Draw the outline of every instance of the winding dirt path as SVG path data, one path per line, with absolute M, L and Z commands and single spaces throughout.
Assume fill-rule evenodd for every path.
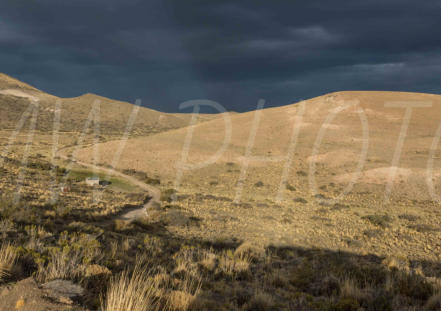
M 113 169 L 100 166 L 77 160 L 75 158 L 69 159 L 66 155 L 62 154 L 58 154 L 59 157 L 65 160 L 69 160 L 80 165 L 88 168 L 94 170 L 100 171 L 105 173 L 109 175 L 120 177 L 124 179 L 132 184 L 137 186 L 143 190 L 149 193 L 151 199 L 145 204 L 140 208 L 132 210 L 131 211 L 116 217 L 116 219 L 120 219 L 128 221 L 133 221 L 147 215 L 147 211 L 149 207 L 153 205 L 155 202 L 160 203 L 160 190 L 150 185 L 140 181 L 132 176 L 123 173 Z

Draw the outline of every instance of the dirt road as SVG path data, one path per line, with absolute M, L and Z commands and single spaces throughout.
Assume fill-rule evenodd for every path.
M 128 221 L 133 221 L 137 219 L 141 218 L 147 215 L 147 211 L 150 206 L 152 206 L 155 202 L 160 203 L 160 190 L 150 185 L 140 181 L 132 176 L 123 173 L 110 168 L 103 167 L 85 162 L 79 161 L 75 159 L 69 159 L 66 155 L 62 154 L 58 154 L 59 157 L 65 160 L 69 160 L 74 162 L 80 165 L 88 168 L 93 170 L 100 171 L 109 175 L 116 176 L 124 179 L 130 183 L 137 186 L 150 194 L 151 198 L 142 208 L 135 209 L 127 213 L 121 215 L 116 218 Z

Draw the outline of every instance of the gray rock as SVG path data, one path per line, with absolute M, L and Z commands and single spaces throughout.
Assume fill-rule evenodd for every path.
M 48 296 L 49 297 L 61 303 L 68 304 L 72 304 L 74 299 L 75 300 L 79 298 L 84 294 L 84 290 L 81 286 L 77 285 L 70 281 L 64 280 L 56 280 L 45 283 L 42 286 Z
M 44 289 L 38 286 L 38 285 L 32 277 L 20 281 L 14 284 L 10 284 L 6 287 L 0 288 L 0 311 L 9 311 L 13 310 L 28 311 L 64 311 L 68 310 L 75 311 L 86 311 L 79 306 L 74 304 L 71 298 L 59 295 L 55 297 L 55 291 L 51 289 Z M 77 286 L 74 284 L 76 296 L 79 292 Z M 55 287 L 50 284 L 49 288 Z

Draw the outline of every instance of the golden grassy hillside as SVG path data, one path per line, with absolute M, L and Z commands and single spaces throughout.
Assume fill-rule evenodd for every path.
M 244 175 L 244 158 L 255 116 L 255 111 L 231 116 L 231 139 L 224 153 L 215 163 L 197 170 L 185 171 L 180 184 L 176 186 L 177 164 L 181 158 L 187 128 L 129 140 L 117 168 L 141 171 L 160 179 L 162 193 L 170 193 L 177 190 L 177 201 L 173 203 L 202 221 L 200 227 L 193 229 L 184 229 L 171 226 L 169 230 L 183 236 L 191 236 L 195 238 L 238 237 L 257 243 L 343 250 L 364 254 L 371 253 L 383 256 L 394 254 L 408 258 L 429 258 L 439 260 L 440 249 L 439 210 L 436 197 L 431 197 L 427 183 L 427 162 L 433 160 L 433 189 L 435 194 L 440 188 L 440 174 L 438 152 L 431 156 L 429 151 L 441 119 L 440 96 L 424 94 L 385 92 L 339 92 L 315 98 L 298 104 L 262 110 L 251 155 L 277 160 L 289 153 L 292 133 L 299 129 L 296 148 L 291 150 L 292 162 L 280 161 L 250 161 L 248 169 Z M 196 164 L 207 160 L 221 147 L 225 133 L 224 120 L 220 118 L 196 126 L 189 152 L 189 164 Z M 413 109 L 395 176 L 389 187 L 388 183 L 394 171 L 392 164 L 406 109 L 387 107 L 402 102 L 411 103 L 431 103 L 431 107 Z M 121 142 L 116 141 L 100 144 L 100 162 L 109 164 L 113 158 L 111 153 Z M 92 147 L 78 150 L 74 157 L 86 161 L 92 161 Z M 361 159 L 362 166 L 352 188 L 348 188 Z M 281 188 L 284 171 L 288 178 Z M 365 135 L 361 120 L 365 120 Z M 363 146 L 368 147 L 363 158 Z M 241 173 L 244 178 L 241 193 Z M 299 119 L 303 106 L 303 117 Z
M 50 132 L 36 133 L 27 164 L 22 163 L 28 149 L 26 135 L 19 135 L 0 162 L 0 302 L 0 310 L 10 310 L 19 307 L 23 310 L 65 310 L 138 310 L 128 306 L 165 310 L 439 310 L 441 281 L 441 236 L 439 203 L 424 200 L 424 170 L 438 120 L 438 96 L 419 94 L 376 92 L 346 92 L 327 95 L 297 105 L 263 110 L 252 154 L 269 157 L 286 155 L 289 149 L 292 131 L 298 126 L 299 134 L 282 200 L 275 200 L 285 162 L 251 162 L 244 184 L 244 190 L 240 203 L 233 202 L 255 114 L 251 113 L 231 115 L 232 137 L 225 152 L 216 163 L 202 169 L 185 173 L 181 186 L 176 193 L 173 182 L 188 127 L 130 140 L 118 168 L 125 173 L 106 177 L 103 171 L 97 173 L 68 157 L 72 149 L 62 150 L 52 159 L 53 138 Z M 398 108 L 384 108 L 384 102 L 403 101 L 433 102 L 432 108 L 418 108 L 413 111 L 393 192 L 394 200 L 387 206 L 383 200 L 385 185 L 384 178 L 390 167 L 405 110 Z M 217 151 L 224 138 L 223 119 L 197 124 L 189 153 L 191 163 L 205 160 Z M 357 107 L 345 108 L 345 101 L 358 100 L 368 124 L 368 150 L 360 181 L 339 203 L 328 202 L 343 191 L 349 176 L 356 168 L 363 142 L 363 134 Z M 68 280 L 84 288 L 83 295 L 72 299 L 48 300 L 45 284 L 57 279 Z M 161 190 L 160 199 L 152 202 L 153 193 L 136 187 L 125 174 Z M 119 141 L 100 144 L 102 158 L 110 164 Z M 59 146 L 72 146 L 78 135 L 61 132 Z M 95 175 L 110 183 L 89 187 L 84 178 Z M 310 169 L 316 167 L 317 194 L 310 190 Z M 87 147 L 76 155 L 89 163 L 93 159 Z M 6 147 L 11 131 L 1 130 L 0 142 Z M 123 216 L 141 209 L 145 212 L 132 221 Z M 315 153 L 314 148 L 320 132 L 324 139 Z M 51 188 L 58 192 L 58 200 L 53 202 Z M 323 125 L 337 111 L 333 122 Z M 436 169 L 438 159 L 437 153 L 433 158 Z M 303 120 L 297 118 L 304 107 Z M 22 201 L 15 202 L 18 193 Z M 98 166 L 109 167 L 100 161 Z
M 319 97 L 303 102 L 304 114 L 300 124 L 295 121 L 300 112 L 300 104 L 262 110 L 260 123 L 257 128 L 255 143 L 252 152 L 253 156 L 268 156 L 279 157 L 287 155 L 294 127 L 299 124 L 298 143 L 294 153 L 288 182 L 292 184 L 298 184 L 297 170 L 308 173 L 311 167 L 316 169 L 317 188 L 331 182 L 344 185 L 350 181 L 357 169 L 363 148 L 363 139 L 368 138 L 366 158 L 357 183 L 382 192 L 388 179 L 396 146 L 402 125 L 405 109 L 385 107 L 385 103 L 394 102 L 423 102 L 431 104 L 431 108 L 413 108 L 394 183 L 405 184 L 394 188 L 393 194 L 407 194 L 414 198 L 427 198 L 428 192 L 425 184 L 426 170 L 430 147 L 441 118 L 441 96 L 426 94 L 387 92 L 340 92 Z M 177 173 L 176 164 L 180 159 L 187 128 L 175 130 L 144 138 L 133 139 L 127 144 L 119 168 L 132 168 L 161 175 L 172 180 Z M 212 166 L 185 174 L 188 178 L 196 180 L 213 175 L 216 167 L 223 166 L 227 163 L 234 163 L 240 168 L 245 153 L 256 112 L 251 112 L 231 116 L 232 126 L 232 137 L 226 150 Z M 200 124 L 196 127 L 189 154 L 189 163 L 194 164 L 207 160 L 221 147 L 225 137 L 225 127 L 223 117 L 212 121 Z M 249 185 L 265 178 L 270 187 L 269 193 L 275 194 L 279 185 L 285 162 L 272 162 L 250 161 L 250 169 L 255 170 L 248 178 Z M 119 142 L 115 141 L 100 145 L 104 162 L 110 161 L 110 152 Z M 77 156 L 83 160 L 90 159 L 92 149 L 84 149 Z M 365 118 L 367 131 L 364 137 L 360 118 Z M 239 176 L 231 178 L 231 174 L 227 177 L 234 184 Z M 335 115 L 329 124 L 325 124 L 326 119 Z M 436 169 L 433 176 L 438 176 L 441 171 Z M 320 130 L 323 139 L 318 143 Z M 314 151 L 314 144 L 320 146 Z
M 99 103 L 100 107 L 100 131 L 106 135 L 116 135 L 122 133 L 125 129 L 133 109 L 134 105 L 129 103 L 114 100 L 92 94 L 87 94 L 73 98 L 60 98 L 50 95 L 22 82 L 4 74 L 0 74 L 0 124 L 3 129 L 15 128 L 23 113 L 29 106 L 32 100 L 38 100 L 39 105 L 37 129 L 45 131 L 53 130 L 54 122 L 55 109 L 57 101 L 59 101 L 61 110 L 61 131 L 69 131 L 78 132 L 82 131 L 94 103 Z M 191 114 L 174 114 L 164 113 L 143 107 L 142 106 L 137 115 L 136 121 L 133 126 L 133 130 L 132 134 L 139 135 L 146 135 L 176 128 L 187 126 L 190 122 Z M 218 117 L 215 115 L 201 115 L 203 121 L 212 119 Z

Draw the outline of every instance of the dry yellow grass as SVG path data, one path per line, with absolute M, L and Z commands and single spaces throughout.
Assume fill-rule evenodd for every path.
M 251 311 L 255 310 L 266 311 L 274 310 L 275 306 L 275 302 L 272 296 L 269 294 L 259 289 L 257 290 L 256 290 L 250 301 L 243 308 L 243 310 Z
M 72 181 L 72 190 L 60 197 L 60 207 L 43 205 L 48 195 L 48 172 L 38 167 L 30 170 L 23 192 L 27 204 L 36 208 L 25 209 L 21 206 L 0 208 L 1 219 L 7 220 L 1 227 L 5 240 L 19 242 L 26 252 L 41 270 L 44 276 L 41 281 L 54 278 L 67 278 L 86 286 L 91 291 L 84 301 L 89 309 L 95 310 L 101 302 L 102 311 L 175 310 L 193 310 L 222 308 L 240 310 L 271 310 L 297 308 L 304 311 L 317 302 L 325 309 L 339 310 L 348 303 L 368 310 L 376 296 L 391 308 L 395 303 L 401 308 L 437 310 L 440 301 L 438 292 L 440 247 L 439 212 L 425 201 L 408 201 L 385 208 L 367 195 L 351 194 L 347 202 L 337 205 L 320 204 L 308 189 L 308 165 L 316 163 L 318 185 L 323 196 L 336 197 L 354 164 L 360 150 L 360 124 L 355 110 L 344 110 L 326 129 L 326 138 L 318 154 L 312 155 L 311 150 L 321 123 L 332 110 L 339 107 L 342 99 L 361 98 L 372 125 L 372 147 L 357 191 L 369 192 L 371 183 L 379 187 L 389 170 L 392 140 L 399 132 L 403 110 L 384 109 L 382 100 L 418 99 L 424 101 L 432 96 L 422 94 L 345 92 L 333 94 L 309 101 L 290 175 L 289 186 L 282 203 L 275 203 L 274 196 L 284 163 L 251 163 L 242 204 L 234 204 L 232 198 L 254 113 L 233 116 L 233 143 L 218 163 L 186 176 L 176 202 L 164 202 L 158 213 L 165 213 L 164 223 L 156 223 L 147 219 L 127 225 L 102 216 L 122 211 L 127 203 L 140 204 L 142 198 L 127 196 L 107 189 L 99 204 L 91 204 L 91 189 L 81 186 L 81 181 Z M 265 109 L 253 154 L 285 156 L 297 106 Z M 415 109 L 405 146 L 400 179 L 404 181 L 398 192 L 417 184 L 418 168 L 424 167 L 420 154 L 437 122 L 423 110 Z M 186 128 L 129 142 L 129 149 L 142 154 L 138 148 L 154 148 L 147 143 L 157 143 L 156 150 L 146 152 L 150 162 L 148 169 L 164 171 L 160 187 L 165 190 L 173 187 L 164 176 L 174 176 L 175 155 L 180 155 Z M 190 151 L 191 161 L 205 159 L 213 153 L 223 138 L 221 120 L 196 126 L 195 140 Z M 82 279 L 80 270 L 86 262 L 116 274 L 128 267 L 126 271 L 114 277 L 109 284 L 101 278 Z M 12 194 L 17 165 L 12 160 L 4 171 L 0 171 L 0 187 Z M 54 248 L 70 247 L 81 250 L 79 257 L 53 252 Z M 51 149 L 51 135 L 44 140 L 39 138 L 38 152 Z M 20 159 L 24 145 L 20 142 L 13 150 L 14 158 Z M 94 95 L 82 97 L 87 108 Z M 91 242 L 100 256 L 90 256 Z M 76 232 L 86 233 L 87 239 L 76 239 Z M 125 154 L 132 161 L 140 154 Z M 21 228 L 31 220 L 37 225 Z M 108 143 L 102 152 L 112 154 L 106 148 L 114 145 Z M 100 302 L 95 300 L 101 292 L 105 293 Z M 32 92 L 24 86 L 21 91 Z M 354 141 L 346 139 L 358 135 Z M 31 272 L 38 275 L 37 267 Z
M 427 156 L 441 118 L 441 96 L 428 94 L 389 92 L 339 92 L 304 101 L 305 109 L 301 125 L 288 182 L 295 184 L 295 173 L 299 166 L 306 166 L 307 174 L 311 165 L 328 173 L 324 176 L 318 172 L 316 178 L 318 187 L 325 181 L 345 185 L 350 181 L 357 167 L 362 150 L 363 134 L 359 111 L 360 107 L 368 122 L 368 136 L 369 142 L 366 162 L 358 183 L 384 186 L 391 171 L 392 160 L 406 109 L 385 107 L 385 104 L 393 102 L 418 103 L 430 103 L 433 107 L 413 109 L 395 181 L 396 185 L 402 183 L 399 187 L 395 187 L 393 193 L 398 196 L 404 195 L 413 199 L 427 199 L 429 194 L 425 184 Z M 136 138 L 127 143 L 118 168 L 124 169 L 133 168 L 173 180 L 177 173 L 177 163 L 181 158 L 187 127 L 144 138 Z M 287 155 L 294 126 L 300 111 L 299 104 L 263 110 L 251 155 L 283 157 Z M 246 149 L 255 116 L 254 112 L 231 115 L 232 127 L 232 138 L 222 156 L 212 165 L 206 168 L 187 172 L 182 183 L 199 183 L 216 174 L 216 168 L 230 162 L 236 164 L 236 169 L 240 169 Z M 189 154 L 188 164 L 195 164 L 208 160 L 221 147 L 225 137 L 224 122 L 223 117 L 207 122 L 202 123 L 196 126 Z M 261 175 L 265 180 L 271 194 L 276 195 L 285 162 L 269 162 L 251 161 L 249 174 L 246 183 L 250 187 L 260 180 L 253 175 Z M 112 154 L 109 150 L 115 150 L 119 142 L 109 142 L 100 145 L 103 163 L 110 163 Z M 78 158 L 86 161 L 91 158 L 93 149 L 87 148 L 77 154 Z M 314 146 L 321 130 L 324 134 L 323 141 L 319 148 L 314 152 Z M 335 118 L 331 123 L 325 124 L 326 119 L 335 114 Z M 438 176 L 441 172 L 435 164 L 434 177 Z M 233 180 L 237 183 L 238 174 L 232 174 Z M 225 180 L 219 180 L 220 185 Z
M 101 310 L 106 311 L 134 311 L 159 310 L 159 303 L 157 295 L 157 289 L 155 280 L 149 272 L 138 265 L 135 268 L 133 272 L 125 271 L 113 278 L 104 297 L 101 298 Z
M 37 278 L 43 282 L 45 282 L 57 279 L 74 279 L 80 276 L 84 273 L 84 269 L 81 264 L 81 260 L 82 258 L 80 252 L 68 252 L 61 250 L 52 252 L 50 256 L 51 258 L 50 263 L 46 266 L 41 266 L 37 274 Z
M 178 193 L 191 198 L 182 200 L 178 203 L 206 223 L 191 232 L 195 238 L 216 237 L 220 232 L 252 242 L 324 247 L 334 249 L 348 249 L 386 255 L 392 252 L 402 256 L 436 259 L 441 247 L 434 242 L 441 237 L 435 205 L 429 207 L 426 202 L 432 199 L 427 184 L 427 164 L 430 157 L 429 151 L 441 118 L 441 95 L 394 92 L 339 92 L 304 101 L 304 116 L 300 123 L 296 118 L 301 111 L 299 104 L 262 110 L 254 146 L 250 153 L 254 156 L 279 157 L 287 156 L 294 125 L 300 125 L 300 131 L 287 176 L 287 189 L 282 191 L 281 202 L 277 201 L 283 173 L 286 167 L 286 161 L 272 162 L 250 161 L 240 201 L 245 205 L 235 205 L 232 201 L 236 198 L 237 188 L 255 115 L 253 111 L 231 116 L 232 136 L 226 150 L 215 163 L 197 170 L 185 171 Z M 173 187 L 188 128 L 182 128 L 156 135 L 128 140 L 117 169 L 135 169 L 159 176 L 164 190 Z M 225 136 L 223 118 L 196 125 L 189 153 L 188 164 L 195 164 L 208 160 L 221 147 Z M 384 105 L 391 102 L 431 103 L 433 107 L 413 109 L 395 177 L 392 184 L 390 208 L 385 209 L 384 199 L 389 176 L 394 171 L 392 163 L 405 112 L 404 108 L 391 108 Z M 338 199 L 348 185 L 357 170 L 365 139 L 359 113 L 368 120 L 368 147 L 359 178 L 340 205 L 327 205 L 320 200 Z M 109 163 L 119 142 L 99 143 L 103 163 Z M 435 194 L 441 186 L 440 160 L 435 156 L 433 173 Z M 93 148 L 84 148 L 75 157 L 87 162 L 92 158 Z M 379 228 L 377 222 L 366 221 L 375 217 L 391 220 L 384 228 Z M 415 214 L 422 219 L 407 219 L 405 214 Z M 178 229 L 177 234 L 188 235 L 188 231 Z M 335 118 L 328 124 L 324 122 L 335 114 Z M 383 239 L 381 231 L 391 231 Z M 344 106 L 358 101 L 357 106 Z M 212 199 L 203 199 L 209 193 Z M 320 133 L 324 135 L 320 143 Z
M 160 272 L 156 274 L 152 272 L 149 268 L 142 264 L 147 258 L 138 258 L 136 265 L 132 273 L 126 270 L 112 279 L 104 297 L 101 298 L 101 309 L 104 311 L 120 311 L 175 310 L 186 311 L 195 301 L 200 291 L 201 285 L 201 277 L 191 278 L 188 275 L 175 286 L 167 274 Z
M 99 126 L 101 135 L 123 135 L 135 106 L 130 103 L 114 100 L 90 93 L 72 98 L 60 98 L 46 93 L 16 79 L 0 73 L 0 123 L 2 128 L 14 128 L 24 111 L 28 108 L 31 99 L 39 101 L 37 129 L 46 130 L 52 130 L 54 125 L 56 102 L 60 103 L 61 130 L 81 132 L 87 119 L 95 104 L 99 104 Z M 131 135 L 145 135 L 187 126 L 192 118 L 190 113 L 165 113 L 144 107 L 140 107 L 131 131 Z M 201 116 L 202 121 L 210 120 L 219 116 L 212 114 L 206 114 Z
M 357 285 L 355 280 L 348 277 L 347 277 L 342 280 L 340 287 L 341 287 L 341 296 L 345 298 L 353 298 L 359 300 L 365 299 L 366 295 L 365 291 L 362 289 Z
M 179 285 L 177 290 L 171 290 L 167 296 L 166 310 L 175 311 L 187 311 L 196 301 L 199 293 L 201 289 L 201 279 L 197 278 L 194 280 L 189 278 L 185 278 Z
M 0 281 L 4 280 L 6 277 L 10 276 L 10 274 L 18 257 L 17 254 L 10 244 L 5 243 L 4 242 L 0 248 Z

